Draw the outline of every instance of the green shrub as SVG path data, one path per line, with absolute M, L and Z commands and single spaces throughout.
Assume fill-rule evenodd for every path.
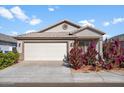
M 15 63 L 17 63 L 19 58 L 19 53 L 15 53 Z
M 4 55 L 1 51 L 0 53 L 0 66 L 3 64 L 4 60 Z
M 11 65 L 18 62 L 19 56 L 19 54 L 17 53 L 11 52 L 6 53 L 4 54 L 5 53 L 0 53 L 0 69 L 2 69 Z
M 15 61 L 15 53 L 11 52 L 9 52 L 5 54 L 4 64 L 6 65 L 10 65 L 14 63 Z

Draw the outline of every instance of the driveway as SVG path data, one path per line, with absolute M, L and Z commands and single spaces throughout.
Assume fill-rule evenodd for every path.
M 51 62 L 53 61 L 49 62 L 48 61 L 46 62 L 33 62 L 29 61 L 31 62 L 20 62 L 20 63 L 13 66 L 7 68 L 1 71 L 0 72 L 0 82 L 12 82 L 10 83 L 17 82 L 36 82 L 34 83 L 39 82 L 45 83 L 48 82 L 71 82 L 72 80 L 70 69 L 66 67 L 62 66 L 62 62 Z
M 124 86 L 124 72 L 118 72 L 108 71 L 110 72 L 104 71 L 98 72 L 82 73 L 78 73 L 70 72 L 72 71 L 68 68 L 62 65 L 62 62 L 54 62 L 50 61 L 44 62 L 33 62 L 29 61 L 31 62 L 21 62 L 17 64 L 0 71 L 0 86 L 36 86 L 54 86 L 52 85 L 59 86 L 95 86 L 114 86 L 115 83 L 115 86 Z

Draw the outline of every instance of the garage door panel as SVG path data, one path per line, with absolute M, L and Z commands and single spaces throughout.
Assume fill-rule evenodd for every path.
M 66 56 L 67 54 L 67 44 L 65 43 L 25 43 L 24 46 L 24 60 L 63 60 L 65 54 Z

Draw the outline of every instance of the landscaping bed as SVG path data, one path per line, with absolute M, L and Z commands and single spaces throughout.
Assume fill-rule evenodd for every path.
M 20 54 L 12 52 L 4 53 L 0 52 L 0 70 L 12 65 L 18 63 L 19 55 Z
M 73 47 L 70 51 L 69 56 L 69 64 L 71 68 L 72 71 L 75 72 L 88 72 L 93 71 L 110 70 L 124 70 L 124 49 L 121 47 L 120 42 L 118 39 L 116 40 L 105 40 L 105 41 L 103 45 L 103 56 L 101 56 L 101 54 L 97 51 L 96 50 L 96 42 L 92 41 L 89 45 L 87 49 L 87 53 L 86 51 L 85 53 L 79 45 L 79 42 L 76 40 Z
M 82 66 L 80 69 L 76 70 L 72 68 L 71 69 L 72 72 L 77 73 L 88 73 L 93 72 L 106 71 L 119 72 L 124 72 L 124 68 L 115 68 L 108 70 L 104 69 L 100 67 L 97 67 L 95 68 L 91 66 Z

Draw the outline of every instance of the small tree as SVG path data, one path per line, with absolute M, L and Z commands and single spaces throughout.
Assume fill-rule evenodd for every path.
M 69 62 L 72 68 L 76 69 L 76 70 L 81 68 L 82 64 L 83 66 L 82 61 L 82 54 L 83 56 L 82 52 L 82 48 L 80 47 L 79 46 L 79 42 L 76 40 L 74 43 L 74 45 L 72 49 L 70 50 L 69 57 Z

